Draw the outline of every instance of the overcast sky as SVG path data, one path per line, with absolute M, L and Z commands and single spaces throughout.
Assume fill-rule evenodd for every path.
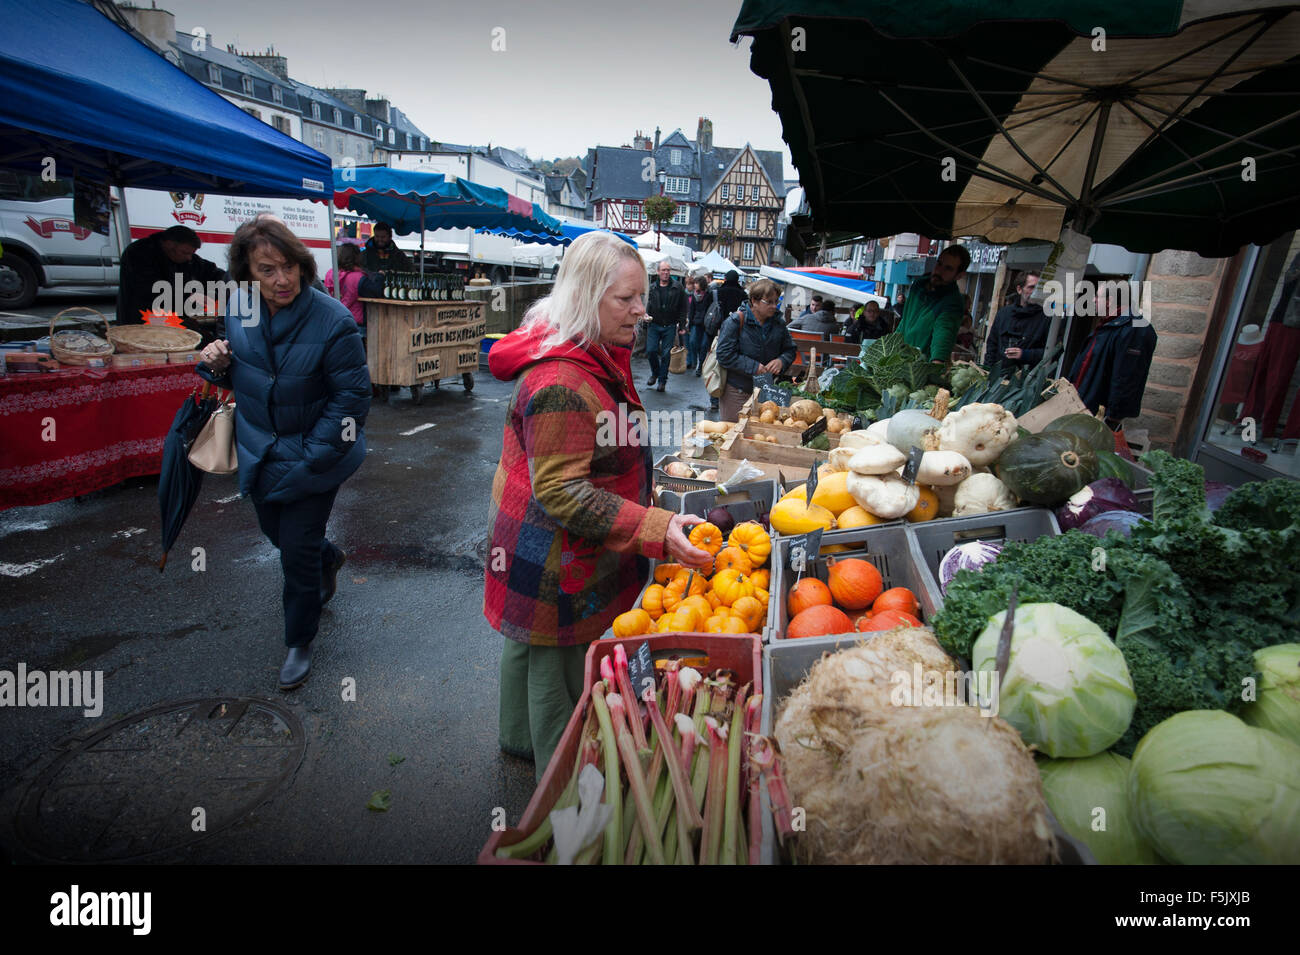
M 787 178 L 795 178 L 767 83 L 749 71 L 749 37 L 734 46 L 727 41 L 741 0 L 432 0 L 312 0 L 296 3 L 272 0 L 157 0 L 156 5 L 174 12 L 178 30 L 188 32 L 202 26 L 220 49 L 233 42 L 240 50 L 274 49 L 287 57 L 290 76 L 313 86 L 365 88 L 371 96 L 384 95 L 435 140 L 526 149 L 534 160 L 584 155 L 588 146 L 629 144 L 637 128 L 652 136 L 657 124 L 666 136 L 677 126 L 693 139 L 700 115 L 712 118 L 717 145 L 782 150 Z

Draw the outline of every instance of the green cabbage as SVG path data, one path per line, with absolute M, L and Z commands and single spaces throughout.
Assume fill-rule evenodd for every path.
M 999 691 L 998 714 L 1018 729 L 1025 741 L 1052 757 L 1087 757 L 1108 749 L 1123 736 L 1130 723 L 1136 703 L 1133 685 L 1122 653 L 1099 626 L 1077 612 L 1055 603 L 1026 603 L 1016 609 L 1008 670 Z M 1006 615 L 1005 610 L 992 618 L 972 648 L 972 662 L 976 670 L 995 670 L 997 645 Z
M 1141 740 L 1133 756 L 1129 782 L 1129 798 L 1135 824 L 1163 858 L 1181 864 L 1300 864 L 1300 746 L 1270 731 L 1253 727 L 1221 710 L 1196 710 L 1177 714 L 1157 725 Z
M 1066 832 L 1087 845 L 1099 863 L 1133 865 L 1163 863 L 1155 851 L 1133 825 L 1128 802 L 1129 760 L 1113 753 L 1105 752 L 1081 759 L 1040 760 L 1038 764 L 1046 801 Z
M 1255 666 L 1263 673 L 1258 685 L 1256 701 L 1248 704 L 1241 713 L 1241 718 L 1250 725 L 1273 731 L 1300 745 L 1300 644 L 1292 643 L 1267 647 L 1254 653 Z

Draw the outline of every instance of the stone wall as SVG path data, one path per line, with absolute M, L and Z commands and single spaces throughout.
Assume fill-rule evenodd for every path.
M 1152 319 L 1158 338 L 1139 417 L 1125 422 L 1126 430 L 1148 430 L 1151 447 L 1172 450 L 1188 418 L 1196 416 L 1203 395 L 1198 393 L 1198 370 L 1202 362 L 1212 362 L 1218 336 L 1210 333 L 1213 319 L 1222 298 L 1232 293 L 1223 283 L 1231 259 L 1207 259 L 1188 251 L 1167 250 L 1152 256 L 1146 279 L 1151 283 Z

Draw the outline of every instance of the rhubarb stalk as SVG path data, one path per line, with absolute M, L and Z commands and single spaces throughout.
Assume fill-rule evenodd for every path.
M 737 827 L 740 817 L 739 787 L 740 783 L 740 761 L 744 740 L 744 729 L 746 713 L 744 702 L 750 687 L 747 683 L 739 692 L 734 708 L 728 736 L 727 770 L 725 780 L 725 815 L 722 854 L 719 861 L 723 864 L 736 864 L 737 845 L 736 841 Z
M 666 757 L 662 760 L 667 766 L 673 794 L 678 806 L 678 813 L 684 815 L 689 829 L 703 827 L 703 819 L 695 808 L 693 796 L 689 783 L 680 763 L 672 754 L 672 735 L 656 703 L 651 698 L 648 702 L 652 724 L 663 743 L 658 752 L 657 758 Z
M 604 693 L 604 684 L 598 682 L 592 690 L 592 703 L 598 720 L 605 767 L 605 800 L 613 810 L 604 832 L 602 858 L 604 864 L 617 866 L 622 860 L 622 796 L 620 780 L 618 748 L 612 720 Z
M 775 741 L 759 735 L 753 742 L 751 761 L 767 781 L 769 802 L 778 836 L 782 842 L 793 833 L 791 801 L 781 770 L 779 747 Z
M 613 667 L 619 691 L 627 708 L 627 722 L 638 751 L 649 749 L 637 703 L 639 696 L 631 686 L 627 655 L 622 643 L 615 645 Z
M 708 732 L 709 746 L 708 772 L 700 862 L 704 865 L 716 865 L 723 838 L 724 812 L 726 797 L 726 779 L 728 751 L 724 735 L 725 731 L 713 717 L 707 717 L 705 722 Z
M 650 862 L 659 865 L 665 864 L 662 842 L 654 825 L 653 808 L 640 760 L 638 748 L 628 728 L 624 702 L 618 694 L 611 694 L 606 700 L 617 737 L 618 745 L 629 779 L 629 785 L 632 790 L 642 837 Z M 619 664 L 616 658 L 616 671 Z M 637 722 L 633 716 L 632 723 Z

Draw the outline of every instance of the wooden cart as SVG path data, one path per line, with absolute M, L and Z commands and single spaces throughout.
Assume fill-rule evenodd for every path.
M 396 300 L 363 298 L 366 308 L 368 366 L 372 383 L 387 386 L 409 387 L 413 401 L 420 403 L 423 385 L 431 383 L 437 388 L 441 380 L 459 376 L 466 390 L 471 391 L 474 385 L 473 371 L 478 367 L 481 341 L 487 331 L 482 302 L 408 302 Z

